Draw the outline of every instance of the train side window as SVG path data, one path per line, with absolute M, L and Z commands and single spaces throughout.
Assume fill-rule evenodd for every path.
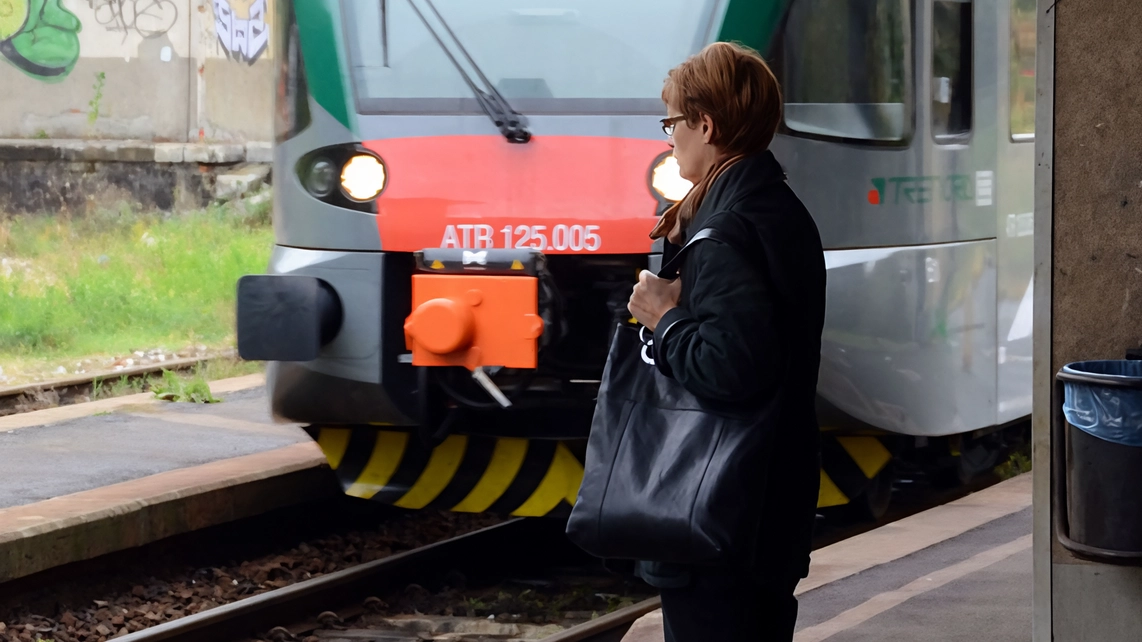
M 972 61 L 973 38 L 972 5 L 971 0 L 936 0 L 933 4 L 932 59 L 932 125 L 934 137 L 945 142 L 956 142 L 969 135 L 972 129 L 973 84 Z
M 1035 70 L 1036 64 L 1036 0 L 1013 0 L 1011 18 L 1011 43 L 1009 76 L 1010 92 L 1010 130 L 1012 141 L 1034 141 L 1036 86 Z
M 790 7 L 777 55 L 775 69 L 781 77 L 785 96 L 784 125 L 788 132 L 860 141 L 902 142 L 911 135 L 911 29 L 910 0 L 798 0 Z

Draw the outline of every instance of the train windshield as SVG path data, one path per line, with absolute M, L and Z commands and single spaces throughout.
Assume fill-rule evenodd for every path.
M 458 69 L 436 36 L 442 37 L 450 53 L 478 83 L 478 76 L 454 43 L 459 43 L 494 87 L 522 113 L 662 113 L 660 94 L 667 71 L 712 39 L 710 34 L 716 0 L 579 0 L 559 2 L 528 0 L 433 0 L 430 5 L 420 0 L 349 0 L 343 3 L 358 109 L 363 113 L 480 113 L 480 107 Z

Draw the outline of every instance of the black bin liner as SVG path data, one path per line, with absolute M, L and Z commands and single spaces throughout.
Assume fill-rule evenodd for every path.
M 1054 438 L 1057 474 L 1065 471 L 1065 482 L 1056 478 L 1056 494 L 1066 493 L 1056 506 L 1056 524 L 1061 543 L 1077 554 L 1113 563 L 1142 564 L 1142 360 L 1101 360 L 1077 362 L 1064 366 L 1056 376 L 1057 385 L 1062 387 L 1062 404 L 1056 416 Z

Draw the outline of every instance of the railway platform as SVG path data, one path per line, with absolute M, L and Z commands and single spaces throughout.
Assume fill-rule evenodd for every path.
M 798 586 L 799 614 L 795 642 L 912 642 L 916 640 L 939 640 L 943 642 L 1024 642 L 1031 639 L 1032 583 L 1032 480 L 1029 472 L 963 498 L 908 517 L 815 551 L 809 576 Z M 662 642 L 662 612 L 654 611 L 637 620 L 623 638 L 623 642 Z
M 211 404 L 169 403 L 146 393 L 0 417 L 0 564 L 0 582 L 237 519 L 340 493 L 320 450 L 299 426 L 273 423 L 266 407 L 264 381 L 260 374 L 210 383 L 211 391 L 223 402 Z

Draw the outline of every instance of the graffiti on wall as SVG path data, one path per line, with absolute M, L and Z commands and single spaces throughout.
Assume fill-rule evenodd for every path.
M 95 21 L 110 32 L 122 33 L 124 43 L 131 34 L 136 34 L 145 38 L 153 38 L 166 34 L 177 22 L 179 15 L 178 7 L 173 0 L 88 0 L 89 7 L 93 10 Z
M 215 23 L 215 33 L 222 48 L 229 58 L 252 65 L 267 49 L 269 41 L 268 11 L 267 0 L 213 0 Z
M 5 60 L 30 77 L 47 82 L 57 82 L 63 80 L 70 73 L 79 57 L 79 41 L 78 34 L 82 27 L 78 18 L 60 5 L 61 0 L 0 0 L 0 52 Z

